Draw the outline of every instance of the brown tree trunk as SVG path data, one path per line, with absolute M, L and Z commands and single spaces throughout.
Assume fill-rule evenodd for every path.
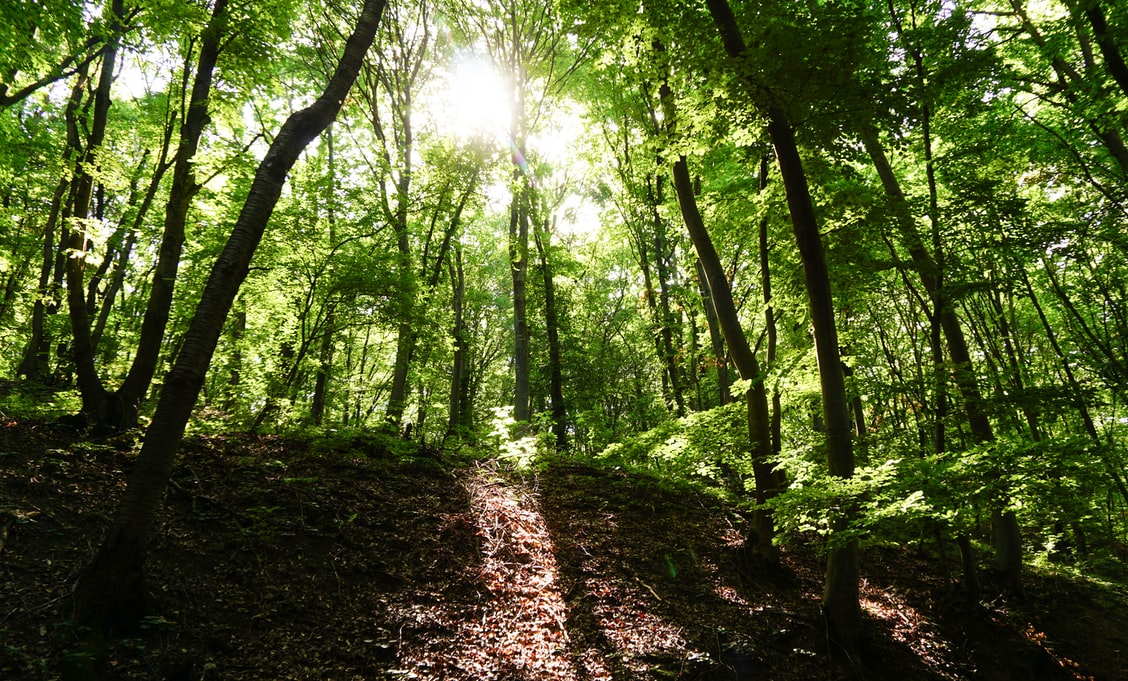
M 718 389 L 717 404 L 722 406 L 728 403 L 730 399 L 730 383 L 728 369 L 727 354 L 719 321 L 709 290 L 708 280 L 699 258 L 695 264 L 702 301 L 702 305 L 704 309 L 710 338 L 710 346 L 712 350 L 712 359 L 716 366 Z
M 229 238 L 212 269 L 178 356 L 166 379 L 156 409 L 128 485 L 105 540 L 76 585 L 74 622 L 95 632 L 133 625 L 146 613 L 144 577 L 145 549 L 187 423 L 202 385 L 225 320 L 280 195 L 288 172 L 303 149 L 335 118 L 352 85 L 378 27 L 386 0 L 366 0 L 352 35 L 347 40 L 342 57 L 323 94 L 308 107 L 290 116 L 280 129 L 258 169 L 245 202 Z
M 802 260 L 814 336 L 826 434 L 828 469 L 831 475 L 846 478 L 852 477 L 854 468 L 851 422 L 839 349 L 829 277 L 823 249 L 805 172 L 795 142 L 791 126 L 784 113 L 776 109 L 770 109 L 768 130 L 777 156 L 796 240 Z M 855 652 L 861 640 L 860 626 L 858 545 L 854 538 L 835 546 L 834 537 L 828 555 L 822 605 L 832 637 L 850 654 Z M 847 510 L 831 518 L 831 526 L 838 533 L 848 528 L 851 511 Z
M 699 211 L 685 157 L 680 157 L 673 165 L 674 185 L 682 215 L 707 280 L 711 299 L 730 354 L 741 378 L 752 382 L 746 395 L 747 417 L 757 504 L 763 504 L 778 493 L 778 477 L 773 468 L 771 427 L 766 390 L 759 364 L 742 328 L 725 271 Z M 773 563 L 777 560 L 773 545 L 774 525 L 770 510 L 758 509 L 754 517 L 755 535 L 751 543 L 757 552 Z
M 192 200 L 200 188 L 195 179 L 193 164 L 203 130 L 209 121 L 208 106 L 213 75 L 226 25 L 226 0 L 216 0 L 208 26 L 203 30 L 201 48 L 188 107 L 180 133 L 169 197 L 166 206 L 163 232 L 136 353 L 129 372 L 112 399 L 111 407 L 103 417 L 103 425 L 114 430 L 132 427 L 136 424 L 140 405 L 144 399 L 156 370 L 173 300 L 174 287 L 185 237 L 185 227 Z
M 762 295 L 764 303 L 765 326 L 767 338 L 766 363 L 769 370 L 776 364 L 778 336 L 773 300 L 770 271 L 768 229 L 768 218 L 766 214 L 760 221 L 758 232 Z M 782 413 L 781 396 L 777 386 L 772 390 L 771 403 L 771 450 L 774 457 L 782 451 Z M 760 159 L 759 180 L 759 191 L 764 192 L 767 187 L 770 157 L 767 153 Z M 781 487 L 784 483 L 781 472 L 779 480 Z
M 946 340 L 953 367 L 952 376 L 963 398 L 963 404 L 972 436 L 977 443 L 987 443 L 995 440 L 993 428 L 982 407 L 984 401 L 976 377 L 970 353 L 960 320 L 940 284 L 940 268 L 925 246 L 913 223 L 904 195 L 873 129 L 868 127 L 862 131 L 862 138 L 892 206 L 896 223 L 918 274 L 933 303 L 934 323 L 938 322 Z M 1021 557 L 1021 535 L 1010 536 L 1021 531 L 1016 521 L 999 523 L 992 533 L 997 553 L 1005 556 L 1008 562 L 1000 570 L 1010 590 L 1021 592 Z M 1000 498 L 996 503 L 1002 507 L 1006 503 Z

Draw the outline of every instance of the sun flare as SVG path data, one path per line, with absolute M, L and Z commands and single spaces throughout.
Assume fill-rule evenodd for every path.
M 489 60 L 478 56 L 466 56 L 456 59 L 448 71 L 444 105 L 446 121 L 454 135 L 462 139 L 483 136 L 492 137 L 500 141 L 507 138 L 512 115 L 510 105 L 509 90 L 503 77 Z

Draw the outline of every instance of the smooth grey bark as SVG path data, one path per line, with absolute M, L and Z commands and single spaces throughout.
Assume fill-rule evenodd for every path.
M 91 564 L 83 572 L 75 588 L 75 625 L 89 627 L 96 637 L 107 628 L 122 628 L 137 623 L 147 610 L 144 570 L 146 546 L 188 421 L 202 387 L 214 350 L 233 302 L 280 195 L 288 172 L 303 149 L 335 118 L 353 84 L 378 27 L 386 0 L 366 0 L 334 73 L 321 96 L 308 107 L 291 115 L 284 123 L 259 166 L 238 219 L 209 276 L 176 360 L 165 380 L 155 412 L 125 492 L 108 533 Z

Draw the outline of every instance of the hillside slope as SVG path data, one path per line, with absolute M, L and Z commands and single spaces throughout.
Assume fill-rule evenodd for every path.
M 104 676 L 113 679 L 837 679 L 853 675 L 845 660 L 829 660 L 818 614 L 821 562 L 813 545 L 786 546 L 781 575 L 758 575 L 742 560 L 739 517 L 707 496 L 641 476 L 566 461 L 523 476 L 489 462 L 444 458 L 436 453 L 394 456 L 361 439 L 332 452 L 297 440 L 227 436 L 191 439 L 185 446 L 151 551 L 150 588 L 161 611 L 139 631 L 114 640 Z M 870 679 L 1128 679 L 1128 597 L 1123 589 L 1057 576 L 1031 575 L 1026 601 L 967 604 L 948 577 L 933 573 L 935 561 L 905 549 L 873 548 L 863 551 L 864 601 L 873 642 L 864 661 Z M 63 621 L 72 579 L 97 546 L 133 458 L 132 441 L 81 443 L 42 424 L 0 423 L 0 524 L 7 531 L 0 553 L 0 679 L 55 679 L 69 639 Z

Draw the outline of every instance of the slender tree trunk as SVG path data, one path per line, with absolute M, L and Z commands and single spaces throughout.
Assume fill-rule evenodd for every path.
M 456 435 L 462 423 L 461 411 L 466 369 L 466 333 L 463 309 L 465 290 L 465 279 L 462 264 L 461 249 L 455 246 L 449 266 L 452 295 L 453 328 L 452 329 L 453 355 L 450 386 L 448 396 L 448 420 L 446 436 L 450 437 Z
M 530 418 L 530 360 L 529 331 L 527 317 L 527 281 L 529 246 L 528 232 L 529 220 L 528 208 L 532 191 L 519 166 L 515 171 L 515 182 L 519 183 L 520 189 L 514 193 L 510 210 L 509 257 L 512 281 L 514 337 L 514 407 L 513 418 L 518 422 L 527 422 Z
M 657 341 L 660 355 L 665 367 L 664 386 L 667 390 L 667 406 L 672 408 L 678 416 L 685 416 L 685 405 L 684 392 L 674 344 L 674 319 L 671 312 L 669 287 L 670 269 L 667 263 L 667 253 L 671 250 L 668 243 L 666 220 L 659 211 L 665 201 L 663 176 L 651 176 L 647 182 L 647 203 L 650 210 L 652 230 L 649 235 L 639 233 L 640 245 L 646 237 L 650 237 L 649 249 L 653 256 L 653 263 L 658 284 L 656 290 L 651 279 L 651 310 L 657 330 Z
M 1020 270 L 1022 280 L 1029 298 L 1042 324 L 1048 339 L 1061 365 L 1071 397 L 1082 418 L 1083 427 L 1099 454 L 1102 463 L 1122 498 L 1128 503 L 1128 489 L 1123 476 L 1108 459 L 1101 439 L 1085 400 L 1082 388 L 1072 369 L 1068 358 L 1059 344 L 1056 333 L 1050 323 L 1025 271 Z
M 852 478 L 854 465 L 851 424 L 837 334 L 828 272 L 806 176 L 795 142 L 791 125 L 782 111 L 769 110 L 769 134 L 775 149 L 803 267 L 814 336 L 826 433 L 828 469 L 833 476 Z M 851 539 L 834 546 L 829 549 L 822 604 L 832 635 L 849 654 L 855 652 L 860 641 L 859 573 L 857 540 Z M 831 526 L 837 532 L 845 531 L 849 525 L 851 510 L 845 510 L 831 519 Z
M 741 378 L 750 381 L 751 385 L 746 394 L 747 416 L 757 504 L 763 504 L 778 493 L 778 477 L 773 469 L 771 447 L 772 443 L 767 396 L 759 364 L 743 330 L 731 292 L 731 287 L 719 257 L 699 211 L 685 157 L 680 157 L 673 165 L 674 185 L 682 215 L 707 280 L 712 301 L 731 356 Z M 774 535 L 774 525 L 770 510 L 759 508 L 754 515 L 755 535 L 751 543 L 757 552 L 773 564 L 777 558 L 772 542 Z
M 712 359 L 716 367 L 718 390 L 718 405 L 722 406 L 728 403 L 730 398 L 730 384 L 728 370 L 727 355 L 717 313 L 710 294 L 708 280 L 699 258 L 695 264 L 698 280 L 710 338 L 710 346 L 712 350 Z
M 548 216 L 543 214 L 538 222 L 541 228 L 535 231 L 536 246 L 540 257 L 545 299 L 545 316 L 549 355 L 550 389 L 550 397 L 552 405 L 553 430 L 557 452 L 567 449 L 567 414 L 563 394 L 563 384 L 558 316 L 555 298 L 555 287 L 552 268 L 548 253 L 550 234 L 548 227 Z
M 1095 38 L 1105 62 L 1106 68 L 1120 88 L 1124 95 L 1128 97 L 1128 68 L 1110 31 L 1100 0 L 1085 0 L 1085 14 L 1093 30 Z
M 80 160 L 78 174 L 75 180 L 75 196 L 71 211 L 73 222 L 67 243 L 65 274 L 67 289 L 67 302 L 73 342 L 72 350 L 78 385 L 82 400 L 82 412 L 91 422 L 100 420 L 105 409 L 107 393 L 96 369 L 90 322 L 85 298 L 84 271 L 89 242 L 87 226 L 83 224 L 89 217 L 95 181 L 94 173 L 100 161 L 111 102 L 110 93 L 114 78 L 119 40 L 115 38 L 108 41 L 103 53 L 98 85 L 94 97 L 94 109 L 85 151 Z M 110 9 L 110 23 L 116 27 L 124 15 L 124 0 L 114 0 Z
M 315 426 L 322 426 L 326 409 L 329 382 L 331 378 L 336 328 L 335 303 L 330 302 L 326 313 L 321 340 L 313 395 L 311 399 L 310 416 Z M 336 218 L 336 192 L 337 184 L 333 127 L 330 123 L 325 132 L 329 171 L 329 199 L 327 204 L 328 240 L 330 247 L 335 247 L 337 241 Z
M 259 166 L 240 215 L 211 272 L 177 358 L 163 386 L 158 404 L 128 485 L 105 541 L 76 585 L 74 622 L 95 632 L 135 624 L 146 612 L 144 577 L 145 549 L 186 425 L 199 394 L 225 320 L 280 195 L 288 173 L 302 150 L 335 118 L 352 85 L 378 27 L 386 0 L 366 0 L 352 35 L 348 38 L 340 61 L 323 94 L 308 107 L 288 117 Z
M 769 104 L 764 112 L 768 118 L 768 133 L 775 150 L 798 248 L 803 266 L 818 364 L 826 437 L 828 468 L 831 475 L 848 478 L 853 476 L 854 462 L 851 428 L 828 273 L 820 235 L 805 171 L 795 143 L 792 127 L 784 112 Z M 862 637 L 859 598 L 859 568 L 857 539 L 838 541 L 833 537 L 828 554 L 822 606 L 830 635 L 850 656 L 856 652 Z M 706 0 L 729 57 L 738 60 L 746 58 L 746 45 L 727 0 Z M 848 528 L 851 511 L 847 510 L 831 518 L 831 526 L 836 533 Z
M 766 214 L 760 221 L 758 232 L 759 238 L 759 255 L 761 274 L 761 286 L 764 305 L 765 327 L 767 338 L 766 364 L 769 369 L 775 365 L 777 358 L 777 350 L 778 336 L 772 292 L 770 270 L 768 228 L 768 218 Z M 770 421 L 771 425 L 771 450 L 773 456 L 778 456 L 782 450 L 782 412 L 781 397 L 778 387 L 772 389 Z M 759 191 L 763 193 L 767 189 L 770 155 L 765 154 L 760 158 L 759 177 Z M 779 483 L 783 485 L 782 473 L 778 473 Z
M 49 365 L 52 340 L 47 328 L 47 319 L 56 313 L 58 308 L 58 297 L 63 276 L 64 248 L 67 238 L 66 221 L 70 214 L 69 207 L 73 200 L 76 183 L 72 177 L 66 176 L 60 179 L 53 196 L 49 215 L 44 229 L 43 254 L 37 297 L 33 309 L 30 338 L 16 374 L 33 380 L 46 381 L 49 376 Z M 64 165 L 69 168 L 76 157 L 82 154 L 77 122 L 78 111 L 83 101 L 87 78 L 84 64 L 72 89 L 64 112 L 67 134 L 67 143 L 63 153 Z
M 173 300 L 174 288 L 184 241 L 188 213 L 193 199 L 200 188 L 195 179 L 194 159 L 202 133 L 209 121 L 208 107 L 213 76 L 227 22 L 226 9 L 229 0 L 216 0 L 209 22 L 202 34 L 201 48 L 188 107 L 180 133 L 169 197 L 165 209 L 164 227 L 157 260 L 135 355 L 128 374 L 112 399 L 112 403 L 102 419 L 103 426 L 113 429 L 129 428 L 136 424 L 140 406 L 145 397 L 157 368 Z
M 984 402 L 976 377 L 970 353 L 962 325 L 941 285 L 940 267 L 927 250 L 914 225 L 904 195 L 872 127 L 866 127 L 862 133 L 862 138 L 892 206 L 900 233 L 918 274 L 933 303 L 933 318 L 937 320 L 946 340 L 952 363 L 952 376 L 963 397 L 963 404 L 973 439 L 980 444 L 993 442 L 995 438 L 993 428 L 982 407 Z M 993 524 L 992 538 L 996 545 L 996 568 L 1002 575 L 1008 589 L 1021 592 L 1021 578 L 1022 558 L 1020 529 L 1014 514 L 1004 514 L 998 523 Z M 996 502 L 1001 507 L 1005 502 L 1001 499 Z
M 30 337 L 16 374 L 30 380 L 45 381 L 47 376 L 51 341 L 46 329 L 48 298 L 55 293 L 51 284 L 51 276 L 55 253 L 55 240 L 64 198 L 69 186 L 68 180 L 64 179 L 58 183 L 52 199 L 51 209 L 45 224 L 41 251 L 42 257 L 36 297 L 32 313 Z M 72 149 L 69 145 L 64 155 L 64 161 L 70 156 Z

